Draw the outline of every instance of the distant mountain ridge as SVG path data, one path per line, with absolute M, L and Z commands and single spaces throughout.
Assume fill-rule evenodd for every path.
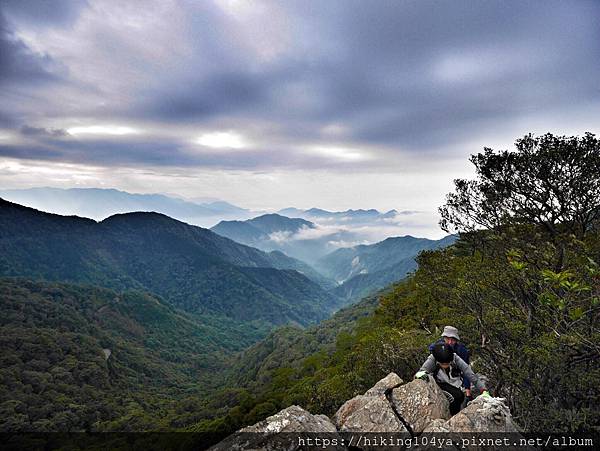
M 157 213 L 133 213 L 114 215 L 99 223 L 90 219 L 54 215 L 0 200 L 0 276 L 22 276 L 55 281 L 84 283 L 116 289 L 142 289 L 159 295 L 172 305 L 193 313 L 221 315 L 243 322 L 256 320 L 269 324 L 281 324 L 289 322 L 305 325 L 327 317 L 339 304 L 339 300 L 295 269 L 302 264 L 279 253 L 269 254 L 234 242 L 205 229 L 189 225 Z
M 417 267 L 415 257 L 423 250 L 434 249 L 450 245 L 457 238 L 450 236 L 437 240 L 409 236 L 391 237 L 374 244 L 340 248 L 325 255 L 327 240 L 344 237 L 343 232 L 321 237 L 319 227 L 312 222 L 299 218 L 289 218 L 276 214 L 269 214 L 245 221 L 223 221 L 210 229 L 235 241 L 265 250 L 278 249 L 297 258 L 309 261 L 315 269 L 327 279 L 336 281 L 339 286 L 329 286 L 334 294 L 350 302 L 358 299 L 402 279 Z M 377 210 L 351 210 L 335 213 L 317 209 L 306 210 L 306 212 L 325 215 L 354 213 L 357 217 L 382 216 Z M 392 210 L 386 214 L 395 216 L 397 212 Z M 287 209 L 287 213 L 294 213 L 293 209 Z
M 322 219 L 333 219 L 351 221 L 355 221 L 393 218 L 398 214 L 397 210 L 393 209 L 386 212 L 380 212 L 375 209 L 370 209 L 366 210 L 362 209 L 349 209 L 345 211 L 329 211 L 317 208 L 312 208 L 305 210 L 292 207 L 288 207 L 277 212 L 282 215 L 296 217 L 311 220 L 319 218 Z
M 222 221 L 210 229 L 219 235 L 245 245 L 258 248 L 273 256 L 278 255 L 288 258 L 288 254 L 294 256 L 294 252 L 290 250 L 287 240 L 290 236 L 299 232 L 304 229 L 313 229 L 316 225 L 302 219 L 285 217 L 277 214 L 267 214 L 245 221 Z M 301 260 L 294 260 L 299 263 L 294 268 L 327 289 L 337 286 L 334 281 L 325 277 Z
M 284 232 L 291 234 L 296 233 L 305 228 L 315 228 L 314 224 L 303 219 L 286 217 L 278 214 L 266 214 L 244 221 L 221 221 L 210 230 L 221 235 L 242 243 L 253 246 L 260 245 L 262 241 L 269 240 L 272 234 Z
M 259 248 L 264 251 L 278 250 L 290 256 L 311 264 L 319 258 L 332 250 L 329 243 L 333 240 L 343 241 L 345 239 L 352 239 L 350 232 L 340 231 L 325 232 L 314 223 L 301 218 L 288 217 L 277 214 L 267 214 L 245 221 L 222 221 L 210 229 L 214 232 L 240 243 Z
M 342 283 L 359 274 L 372 273 L 388 268 L 407 258 L 416 256 L 420 251 L 444 246 L 454 241 L 455 237 L 447 237 L 440 240 L 432 240 L 424 238 L 418 238 L 409 235 L 401 237 L 391 237 L 371 245 L 360 245 L 352 247 L 338 249 L 319 260 L 315 266 L 323 273 Z
M 318 237 L 314 238 L 310 235 L 310 231 L 316 231 L 317 227 L 314 223 L 300 218 L 292 218 L 276 214 L 268 214 L 244 221 L 222 221 L 210 229 L 214 232 L 240 243 L 255 247 L 265 251 L 277 250 L 297 259 L 304 261 L 310 264 L 319 257 L 327 253 L 327 248 L 324 240 Z M 307 237 L 303 237 L 304 233 L 308 233 Z M 336 284 L 330 282 L 330 287 Z
M 408 235 L 401 237 L 391 237 L 372 245 L 361 245 L 353 247 L 339 249 L 322 258 L 315 264 L 315 268 L 327 277 L 331 277 L 341 284 L 333 291 L 337 295 L 346 299 L 357 299 L 403 278 L 417 267 L 415 258 L 421 251 L 441 248 L 450 245 L 456 240 L 456 236 L 448 236 L 439 240 L 431 240 L 423 238 L 416 238 Z
M 64 189 L 44 187 L 26 189 L 0 190 L 0 197 L 10 201 L 46 212 L 67 215 L 75 215 L 100 220 L 115 214 L 137 211 L 157 212 L 189 223 L 203 225 L 213 225 L 219 220 L 227 218 L 245 219 L 254 216 L 255 213 L 220 200 L 212 200 L 208 202 L 199 203 L 161 194 L 135 194 L 114 189 L 94 188 L 78 188 Z

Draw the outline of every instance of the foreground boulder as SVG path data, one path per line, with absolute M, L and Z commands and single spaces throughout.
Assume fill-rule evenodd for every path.
M 392 394 L 394 407 L 402 417 L 410 426 L 413 433 L 421 433 L 433 420 L 440 419 L 446 420 L 450 418 L 449 404 L 447 399 L 439 387 L 432 379 L 428 382 L 416 379 L 393 390 Z
M 473 401 L 465 408 L 448 420 L 445 427 L 454 432 L 478 432 L 482 431 L 491 432 L 519 432 L 513 421 L 509 410 L 502 398 L 485 398 L 480 396 Z
M 254 425 L 241 429 L 209 449 L 217 451 L 259 449 L 268 451 L 285 449 L 290 451 L 306 448 L 299 439 L 303 433 L 311 433 L 337 436 L 337 429 L 326 415 L 313 415 L 300 407 L 293 405 Z M 326 449 L 345 449 L 347 448 L 334 446 Z
M 393 410 L 391 405 L 384 395 L 377 396 L 359 396 L 354 398 L 343 405 L 338 411 L 334 417 L 335 422 L 340 431 L 345 432 L 408 432 L 401 420 Z
M 403 384 L 404 382 L 397 374 L 393 373 L 389 373 L 386 377 L 377 382 L 372 388 L 365 392 L 365 396 L 372 396 L 383 395 L 387 392 Z
M 404 383 L 395 373 L 391 373 L 362 395 L 357 396 L 343 404 L 333 417 L 333 421 L 338 429 L 343 432 L 408 432 L 400 417 L 393 411 L 393 406 L 387 398 L 393 389 Z
M 466 407 L 447 421 L 439 420 L 434 420 L 423 430 L 423 434 L 450 433 L 456 443 L 460 443 L 460 449 L 471 450 L 496 450 L 501 449 L 505 451 L 534 449 L 533 447 L 516 445 L 511 447 L 510 443 L 518 443 L 522 437 L 517 427 L 514 423 L 509 410 L 502 398 L 484 398 L 479 396 Z M 489 433 L 503 433 L 508 435 L 483 435 L 488 438 L 510 437 L 509 445 L 504 444 L 500 446 L 494 443 L 481 444 L 477 441 L 473 442 L 473 437 L 479 437 L 473 434 L 482 432 Z M 436 447 L 418 447 L 418 451 L 440 449 Z M 449 446 L 441 449 L 449 449 L 456 450 L 456 446 Z

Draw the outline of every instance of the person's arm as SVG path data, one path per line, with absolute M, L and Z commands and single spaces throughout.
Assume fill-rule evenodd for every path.
M 435 359 L 432 354 L 428 356 L 428 357 L 421 367 L 419 371 L 424 371 L 427 373 L 432 374 L 434 371 L 436 367 L 436 363 Z
M 464 344 L 460 343 L 458 345 L 458 356 L 462 358 L 464 362 L 470 365 L 470 357 L 468 349 Z
M 459 342 L 458 347 L 458 354 L 463 360 L 466 364 L 470 365 L 470 359 L 469 352 L 465 345 Z M 467 376 L 463 376 L 463 381 L 462 385 L 465 389 L 467 393 L 467 396 L 470 396 L 471 381 Z
M 463 373 L 463 377 L 467 376 L 466 377 L 475 384 L 475 387 L 482 392 L 486 391 L 486 388 L 484 384 L 479 378 L 473 371 L 471 367 L 461 358 L 455 354 L 454 362 L 462 373 Z

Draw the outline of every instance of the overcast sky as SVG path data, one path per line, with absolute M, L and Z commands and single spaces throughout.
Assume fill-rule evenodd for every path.
M 592 1 L 286 1 L 205 0 L 201 1 L 128 1 L 1 0 L 0 17 L 0 188 L 24 188 L 34 186 L 79 187 L 112 187 L 139 193 L 162 192 L 188 197 L 217 197 L 249 208 L 318 207 L 329 209 L 368 208 L 436 211 L 455 178 L 472 174 L 467 158 L 484 147 L 511 148 L 515 139 L 527 133 L 579 134 L 600 131 L 600 2 Z

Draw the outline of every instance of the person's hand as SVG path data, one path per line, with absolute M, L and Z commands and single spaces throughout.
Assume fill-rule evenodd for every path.
M 491 397 L 490 393 L 486 390 L 481 394 L 481 397 L 489 399 L 490 397 L 491 399 Z
M 428 380 L 428 376 L 426 372 L 424 371 L 420 371 L 415 374 L 415 379 L 419 379 L 427 381 Z
M 470 389 L 466 389 L 465 392 L 465 397 L 467 401 L 467 404 L 474 400 L 473 399 L 472 393 Z

